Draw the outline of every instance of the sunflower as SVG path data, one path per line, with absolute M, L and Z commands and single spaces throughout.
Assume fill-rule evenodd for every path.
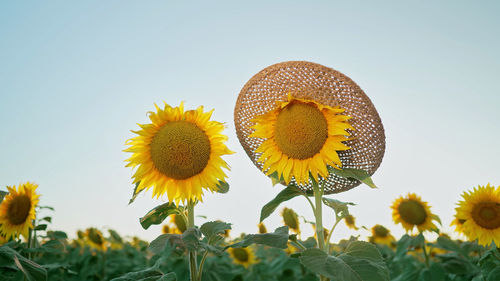
M 455 217 L 450 224 L 450 226 L 454 226 L 455 227 L 455 231 L 459 233 L 460 234 L 464 234 L 465 236 L 465 231 L 463 227 L 463 225 L 465 221 L 464 219 L 459 219 L 456 217 Z
M 170 231 L 170 226 L 167 224 L 166 224 L 162 226 L 162 233 L 165 234 L 169 234 L 171 230 Z
M 33 228 L 33 221 L 36 216 L 35 208 L 39 201 L 39 196 L 35 191 L 39 185 L 28 182 L 27 183 L 21 184 L 17 187 L 15 186 L 11 187 L 7 186 L 9 192 L 0 205 L 0 234 L 3 234 L 8 239 L 12 237 L 16 238 L 21 235 L 28 239 L 29 228 Z
M 395 200 L 391 207 L 393 211 L 393 221 L 396 223 L 401 223 L 406 231 L 413 231 L 415 226 L 419 232 L 437 229 L 437 226 L 433 222 L 433 220 L 439 221 L 437 216 L 431 213 L 429 205 L 418 196 L 413 193 L 408 193 L 406 198 L 402 196 Z
M 230 256 L 233 260 L 234 263 L 239 264 L 247 268 L 252 264 L 255 264 L 257 261 L 255 255 L 251 247 L 247 247 L 245 248 L 229 248 L 228 251 Z
M 461 227 L 466 236 L 471 240 L 477 239 L 479 245 L 487 246 L 494 242 L 497 246 L 500 245 L 500 186 L 496 188 L 489 185 L 483 186 L 479 186 L 468 192 L 464 192 L 462 196 L 464 200 L 459 201 L 455 216 L 460 222 L 460 220 L 464 221 Z
M 268 232 L 266 226 L 261 222 L 256 226 L 258 226 L 259 234 L 263 234 Z
M 268 175 L 275 173 L 288 185 L 293 177 L 298 184 L 305 185 L 309 184 L 309 172 L 318 182 L 318 176 L 328 178 L 327 164 L 340 170 L 342 164 L 337 151 L 344 151 L 350 148 L 341 142 L 348 140 L 348 129 L 354 129 L 347 121 L 351 117 L 340 114 L 345 111 L 339 107 L 332 107 L 321 104 L 313 100 L 295 98 L 289 93 L 287 101 L 277 101 L 275 109 L 250 120 L 256 124 L 250 128 L 256 129 L 249 137 L 265 139 L 255 152 L 261 153 L 258 161 L 263 163 L 262 169 Z
M 372 234 L 369 238 L 370 243 L 386 245 L 390 247 L 392 247 L 393 246 L 395 242 L 395 238 L 391 235 L 389 229 L 388 229 L 381 225 L 377 224 L 377 225 L 373 226 L 371 230 Z
M 297 213 L 293 210 L 285 207 L 282 211 L 281 215 L 282 215 L 284 223 L 287 226 L 296 233 L 300 233 L 300 227 Z
M 123 151 L 134 153 L 128 160 L 127 167 L 138 167 L 133 177 L 133 184 L 138 183 L 136 192 L 153 187 L 153 196 L 158 198 L 166 193 L 170 202 L 202 200 L 203 189 L 217 192 L 219 181 L 225 181 L 226 175 L 221 167 L 229 170 L 229 166 L 220 156 L 233 153 L 224 144 L 228 137 L 220 133 L 224 128 L 224 124 L 209 120 L 213 111 L 203 112 L 203 105 L 194 110 L 184 111 L 183 103 L 178 107 L 171 107 L 165 103 L 163 110 L 155 105 L 157 112 L 149 112 L 150 124 L 139 125 L 141 130 L 132 132 L 138 135 L 125 143 L 131 146 Z
M 87 229 L 85 235 L 87 244 L 94 248 L 101 251 L 105 251 L 107 247 L 107 244 L 102 232 L 95 228 L 92 227 Z
M 348 215 L 344 217 L 344 221 L 347 227 L 354 230 L 358 230 L 359 228 L 356 226 L 355 221 L 355 217 L 349 214 L 350 215 Z

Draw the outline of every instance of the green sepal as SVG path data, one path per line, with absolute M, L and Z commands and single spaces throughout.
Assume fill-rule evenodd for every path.
M 2 202 L 4 198 L 9 192 L 4 191 L 0 190 L 0 203 Z
M 219 180 L 217 184 L 216 185 L 218 194 L 219 193 L 224 194 L 228 192 L 229 190 L 229 184 L 227 182 Z
M 143 189 L 139 191 L 137 191 L 138 188 L 140 184 L 140 181 L 138 181 L 135 185 L 131 199 L 129 201 L 128 205 L 129 205 L 134 202 L 137 197 L 139 193 L 140 193 L 145 189 Z

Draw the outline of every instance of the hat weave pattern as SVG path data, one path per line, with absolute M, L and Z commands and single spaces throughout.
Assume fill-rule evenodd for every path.
M 256 117 L 276 108 L 276 101 L 286 101 L 289 93 L 296 98 L 313 100 L 319 103 L 333 107 L 338 106 L 346 110 L 343 114 L 353 117 L 348 122 L 356 129 L 350 132 L 350 140 L 343 142 L 352 149 L 337 152 L 342 163 L 342 168 L 352 168 L 364 170 L 372 175 L 380 165 L 385 151 L 385 137 L 383 125 L 377 112 L 371 101 L 356 83 L 342 73 L 319 64 L 303 61 L 290 61 L 272 65 L 264 69 L 252 77 L 244 86 L 240 92 L 235 106 L 234 117 L 236 132 L 239 140 L 247 154 L 255 165 L 262 171 L 263 163 L 257 161 L 261 153 L 254 152 L 262 143 L 264 139 L 249 137 L 254 131 L 251 126 L 256 125 L 251 120 Z M 358 180 L 343 178 L 330 173 L 325 182 L 325 194 L 337 193 L 348 190 L 360 184 Z M 298 185 L 303 191 L 312 190 L 312 185 Z

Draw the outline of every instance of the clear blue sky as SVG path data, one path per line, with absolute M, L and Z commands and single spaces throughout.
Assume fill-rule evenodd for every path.
M 214 119 L 227 123 L 228 146 L 237 153 L 225 158 L 233 168 L 229 178 L 231 189 L 227 195 L 211 194 L 196 210 L 200 214 L 234 223 L 234 232 L 255 232 L 261 207 L 276 195 L 280 187 L 272 187 L 269 180 L 251 164 L 236 138 L 232 116 L 237 95 L 247 80 L 267 65 L 289 60 L 308 60 L 334 68 L 348 75 L 361 86 L 376 106 L 386 129 L 387 149 L 382 165 L 372 179 L 381 187 L 375 191 L 363 186 L 332 197 L 358 203 L 352 210 L 360 224 L 370 227 L 376 223 L 388 225 L 397 236 L 404 232 L 392 223 L 390 205 L 397 196 L 411 191 L 421 195 L 441 217 L 447 231 L 461 192 L 479 184 L 500 185 L 500 125 L 500 96 L 498 84 L 500 69 L 500 6 L 497 1 L 420 1 L 412 3 L 397 1 L 251 1 L 244 3 L 225 1 L 174 2 L 170 1 L 1 1 L 0 6 L 0 119 L 2 126 L 0 137 L 0 188 L 28 180 L 38 182 L 41 204 L 56 207 L 52 228 L 65 230 L 72 236 L 77 229 L 93 226 L 114 228 L 124 235 L 138 235 L 149 240 L 159 234 L 159 227 L 142 230 L 137 219 L 161 202 L 151 199 L 151 192 L 141 196 L 132 206 L 126 206 L 132 191 L 131 178 L 132 170 L 124 167 L 124 143 L 140 123 L 148 122 L 146 112 L 153 109 L 153 104 L 165 101 L 173 106 L 184 100 L 187 107 L 215 108 Z M 311 220 L 312 214 L 302 197 L 285 204 Z M 335 241 L 355 233 L 341 225 L 334 237 Z M 270 228 L 278 227 L 282 219 L 276 214 L 265 221 Z M 325 215 L 326 224 L 331 225 L 333 219 Z

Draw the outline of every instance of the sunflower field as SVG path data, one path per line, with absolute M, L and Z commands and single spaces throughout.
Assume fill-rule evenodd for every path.
M 232 223 L 208 218 L 204 224 L 197 223 L 195 210 L 206 192 L 230 193 L 227 171 L 231 168 L 223 157 L 235 153 L 225 145 L 228 139 L 223 122 L 212 120 L 213 110 L 206 111 L 203 106 L 191 109 L 166 103 L 148 112 L 149 124 L 139 124 L 123 150 L 129 157 L 124 164 L 134 172 L 131 181 L 133 192 L 129 204 L 133 204 L 139 194 L 149 194 L 159 204 L 138 220 L 144 230 L 156 224 L 162 226 L 162 233 L 150 242 L 121 234 L 114 230 L 89 227 L 74 234 L 50 229 L 52 218 L 57 215 L 53 207 L 43 205 L 36 183 L 26 182 L 10 186 L 0 192 L 0 280 L 58 281 L 62 280 L 169 281 L 260 281 L 387 281 L 500 281 L 500 186 L 484 184 L 463 192 L 456 208 L 453 223 L 456 234 L 442 233 L 442 222 L 426 201 L 416 193 L 404 194 L 394 200 L 391 208 L 393 221 L 407 233 L 401 237 L 394 237 L 389 229 L 379 224 L 359 226 L 350 209 L 355 203 L 336 200 L 335 195 L 361 185 L 377 188 L 371 177 L 381 164 L 386 144 L 383 124 L 372 102 L 356 83 L 344 74 L 323 65 L 304 61 L 290 61 L 269 66 L 252 77 L 243 87 L 237 98 L 234 111 L 234 121 L 237 137 L 251 161 L 280 191 L 261 208 L 260 219 L 253 234 L 233 234 Z M 341 223 L 356 231 L 367 230 L 372 234 L 366 239 L 358 235 L 335 243 L 331 243 L 336 227 Z M 305 219 L 294 210 L 279 205 L 296 197 L 311 207 L 313 218 Z M 284 224 L 274 229 L 267 229 L 265 220 L 274 213 L 280 212 Z M 314 236 L 303 237 L 304 228 L 313 228 Z M 42 210 L 50 215 L 40 216 Z

